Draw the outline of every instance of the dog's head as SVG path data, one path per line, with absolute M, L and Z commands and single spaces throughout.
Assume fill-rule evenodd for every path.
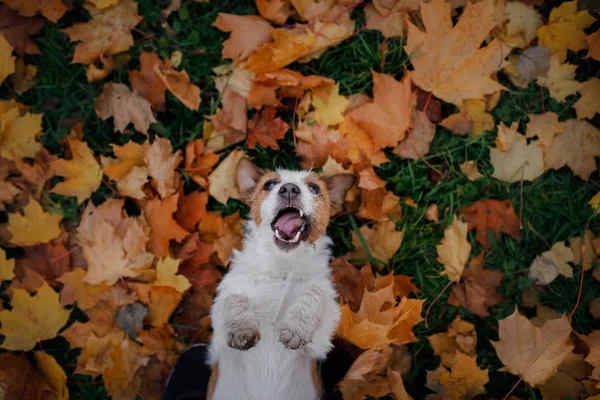
M 237 181 L 240 192 L 246 202 L 250 205 L 252 218 L 260 230 L 265 232 L 269 229 L 272 233 L 272 239 L 277 247 L 282 251 L 287 252 L 296 248 L 303 242 L 313 243 L 326 232 L 331 216 L 341 210 L 346 192 L 355 183 L 355 176 L 348 174 L 341 174 L 326 178 L 321 178 L 317 175 L 308 171 L 291 171 L 287 170 L 265 171 L 257 167 L 247 159 L 241 159 L 237 169 Z

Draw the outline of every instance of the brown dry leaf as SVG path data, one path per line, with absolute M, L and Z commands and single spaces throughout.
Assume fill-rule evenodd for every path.
M 360 270 L 348 262 L 339 258 L 334 258 L 331 263 L 332 275 L 332 279 L 336 287 L 336 291 L 339 295 L 341 300 L 349 305 L 351 311 L 356 312 L 359 310 L 365 286 L 365 280 L 363 275 Z M 370 268 L 370 266 L 365 266 L 362 268 Z
M 592 118 L 598 113 L 600 113 L 600 79 L 596 78 L 593 78 L 588 81 L 584 82 L 579 91 L 581 96 L 573 106 L 575 108 L 577 115 L 577 119 Z
M 600 131 L 595 127 L 586 121 L 570 120 L 561 123 L 563 129 L 563 133 L 555 137 L 550 147 L 546 150 L 544 160 L 547 169 L 559 169 L 567 165 L 572 170 L 574 174 L 587 181 L 589 177 L 596 169 L 596 164 L 595 157 L 600 155 Z
M 107 368 L 102 371 L 103 383 L 111 397 L 117 399 L 122 399 L 135 398 L 139 391 L 141 384 L 141 380 L 136 378 L 136 373 L 140 367 L 144 366 L 149 362 L 149 357 L 145 357 L 140 354 L 141 348 L 139 345 L 127 337 L 123 341 L 112 346 L 110 357 L 110 362 Z
M 386 187 L 386 182 L 380 179 L 376 174 L 373 168 L 366 168 L 359 173 L 358 187 L 367 190 L 371 191 Z
M 396 196 L 382 187 L 374 190 L 370 190 L 360 189 L 360 205 L 355 214 L 359 217 L 379 221 L 386 219 L 388 219 L 394 222 L 399 222 L 402 218 L 402 209 L 400 205 L 400 198 Z
M 131 87 L 135 92 L 144 98 L 149 101 L 155 111 L 162 111 L 165 107 L 165 92 L 167 88 L 165 84 L 154 70 L 154 65 L 159 65 L 163 62 L 155 52 L 142 51 L 139 58 L 140 64 L 140 70 L 129 70 L 129 79 Z
M 553 141 L 555 136 L 563 132 L 563 128 L 558 120 L 558 115 L 553 112 L 547 112 L 539 115 L 529 114 L 528 113 L 529 121 L 526 128 L 526 137 L 529 138 L 538 137 L 540 142 L 544 148 L 549 148 Z
M 536 37 L 537 30 L 543 25 L 542 19 L 538 12 L 532 7 L 520 2 L 507 2 L 504 9 L 504 15 L 505 21 L 493 30 L 493 35 L 508 45 L 512 48 L 526 48 Z
M 49 20 L 55 23 L 63 16 L 68 9 L 61 0 L 5 0 L 4 2 L 7 6 L 16 11 L 23 17 L 32 17 L 39 13 Z
M 581 381 L 587 377 L 591 371 L 590 365 L 584 359 L 584 355 L 580 354 L 569 353 L 565 359 L 560 365 L 556 374 L 548 379 L 540 388 L 544 400 L 578 399 L 585 392 L 585 388 Z
M 483 177 L 483 175 L 479 172 L 477 163 L 476 162 L 471 160 L 472 161 L 467 161 L 459 165 L 459 166 L 461 170 L 469 180 L 473 182 Z
M 208 213 L 200 223 L 198 230 L 200 234 L 200 238 L 204 241 L 213 245 L 214 250 L 221 265 L 225 267 L 229 264 L 229 260 L 234 249 L 240 249 L 243 241 L 244 235 L 243 224 L 245 220 L 241 219 L 239 211 L 222 219 L 220 215 L 213 213 Z
M 392 258 L 401 245 L 404 233 L 396 231 L 395 223 L 389 220 L 384 220 L 374 224 L 371 229 L 366 225 L 362 226 L 359 230 L 368 248 L 363 246 L 356 232 L 352 232 L 352 240 L 355 250 L 349 253 L 346 257 L 351 260 L 355 260 L 354 263 L 363 264 L 367 262 L 372 258 L 382 261 L 386 263 Z
M 477 336 L 474 325 L 458 317 L 449 325 L 448 332 L 435 334 L 427 337 L 434 351 L 435 355 L 440 356 L 441 360 L 441 365 L 447 368 L 451 368 L 455 361 L 456 355 L 460 352 L 472 357 L 476 356 L 477 342 Z
M 453 114 L 441 121 L 440 125 L 450 130 L 455 134 L 460 135 L 470 134 L 476 136 L 493 129 L 495 125 L 492 115 L 486 112 L 486 106 L 484 101 L 480 99 L 468 99 L 464 101 L 459 113 Z
M 493 177 L 500 180 L 511 183 L 521 181 L 532 181 L 538 178 L 545 172 L 546 168 L 544 164 L 544 153 L 543 148 L 540 142 L 535 140 L 528 144 L 525 136 L 517 133 L 513 139 L 513 143 L 509 151 L 504 152 L 496 148 L 490 149 L 490 157 L 491 163 L 494 168 Z
M 530 268 L 528 276 L 529 279 L 541 285 L 546 285 L 551 282 L 560 274 L 568 278 L 573 278 L 573 269 L 568 263 L 574 261 L 574 255 L 572 250 L 566 246 L 564 241 L 555 243 L 551 249 L 543 253 L 535 259 Z
M 407 131 L 411 127 L 412 103 L 411 80 L 412 75 L 407 72 L 401 82 L 397 81 L 389 75 L 382 74 L 372 71 L 373 79 L 373 91 L 374 95 L 373 102 L 365 104 L 353 110 L 349 114 L 354 121 L 371 137 L 375 145 L 380 148 L 395 146 L 404 139 Z
M 11 77 L 14 91 L 19 95 L 21 95 L 25 92 L 29 90 L 35 85 L 35 81 L 37 74 L 37 67 L 33 65 L 25 64 L 24 59 L 20 58 L 16 61 L 15 68 L 15 74 Z
M 428 153 L 430 148 L 430 144 L 434 137 L 436 128 L 434 124 L 430 122 L 425 113 L 419 111 L 413 110 L 412 116 L 413 124 L 412 130 L 407 135 L 403 141 L 402 140 L 394 150 L 394 154 L 398 155 L 402 158 L 412 159 L 416 161 Z
M 510 200 L 505 200 L 501 201 L 492 199 L 487 199 L 473 203 L 461 211 L 462 215 L 469 224 L 468 230 L 477 229 L 476 237 L 477 241 L 481 243 L 485 251 L 490 251 L 489 230 L 493 230 L 498 240 L 502 231 L 516 240 L 520 239 L 521 222 L 515 213 Z
M 208 121 L 205 125 L 204 137 L 207 150 L 211 152 L 217 152 L 246 139 L 246 134 L 248 126 L 247 119 L 247 102 L 241 95 L 229 87 L 225 87 L 221 101 L 223 109 L 217 109 L 216 114 L 206 117 L 212 122 L 212 131 L 207 128 Z
M 105 78 L 114 70 L 116 65 L 114 57 L 106 57 L 102 54 L 98 63 L 102 67 L 98 67 L 94 64 L 90 64 L 86 69 L 86 75 L 87 81 L 91 83 Z M 128 55 L 125 57 L 129 57 Z
M 209 176 L 209 186 L 208 190 L 209 194 L 222 204 L 226 204 L 229 198 L 240 199 L 240 194 L 237 186 L 236 175 L 237 167 L 241 159 L 245 157 L 245 152 L 242 150 L 233 150 L 217 167 Z
M 473 313 L 483 318 L 489 316 L 487 308 L 503 302 L 504 298 L 496 291 L 503 278 L 503 272 L 495 270 L 486 270 L 484 267 L 484 253 L 482 252 L 471 260 L 468 268 L 464 271 L 461 282 L 452 287 L 452 291 L 448 303 L 458 307 L 462 306 Z
M 152 123 L 156 122 L 151 109 L 151 104 L 144 98 L 129 89 L 125 84 L 111 82 L 104 85 L 102 94 L 95 100 L 95 109 L 98 116 L 104 120 L 114 116 L 114 132 L 127 133 L 126 128 L 132 122 L 136 130 L 148 135 L 148 129 Z
M 585 37 L 585 39 L 588 44 L 589 48 L 587 56 L 592 58 L 600 62 L 600 31 L 597 31 Z
M 513 314 L 499 322 L 499 341 L 492 343 L 496 350 L 498 357 L 505 366 L 502 370 L 521 376 L 526 382 L 534 386 L 541 385 L 557 372 L 559 365 L 566 359 L 573 348 L 569 337 L 572 329 L 566 317 L 545 322 L 541 327 L 536 327 L 524 316 L 516 310 Z
M 198 86 L 192 84 L 186 71 L 178 71 L 174 70 L 170 60 L 166 59 L 163 63 L 155 63 L 153 67 L 154 71 L 169 91 L 173 95 L 182 102 L 185 106 L 191 110 L 197 111 L 201 102 L 200 95 L 201 92 Z
M 438 260 L 444 267 L 443 275 L 447 275 L 450 280 L 458 282 L 461 278 L 471 251 L 471 246 L 467 240 L 467 223 L 462 221 L 455 217 L 451 226 L 445 229 L 444 238 L 436 247 L 438 254 Z
M 14 48 L 16 53 L 22 56 L 25 54 L 41 54 L 39 49 L 30 36 L 37 34 L 45 24 L 46 20 L 42 16 L 37 16 L 30 18 L 24 18 L 4 4 L 0 4 L 0 32 Z
M 201 192 L 195 191 L 187 195 L 181 195 L 179 199 L 177 210 L 175 214 L 175 219 L 179 225 L 180 225 L 185 229 L 192 232 L 198 223 L 206 214 L 206 208 L 208 201 L 208 192 Z
M 179 187 L 180 175 L 176 170 L 181 163 L 183 157 L 180 150 L 174 152 L 171 143 L 168 139 L 157 137 L 151 145 L 147 143 L 144 144 L 144 160 L 148 169 L 148 174 L 152 179 L 153 184 L 160 195 L 163 199 L 175 193 Z
M 0 53 L 2 60 L 0 63 L 0 83 L 2 83 L 7 77 L 15 72 L 15 61 L 16 57 L 12 56 L 13 47 L 10 44 L 4 37 L 0 32 Z
M 68 238 L 66 232 L 54 240 L 50 242 L 33 246 L 23 247 L 24 257 L 17 259 L 17 267 L 15 270 L 16 275 L 20 276 L 23 268 L 28 268 L 40 274 L 46 281 L 51 282 L 55 280 L 71 269 L 75 265 L 70 265 L 76 261 L 69 256 L 78 257 L 75 253 L 76 249 L 67 250 L 63 243 Z
M 71 160 L 59 159 L 51 163 L 51 167 L 55 170 L 57 175 L 66 178 L 66 180 L 55 185 L 51 191 L 64 196 L 75 196 L 79 205 L 91 196 L 94 191 L 98 189 L 102 181 L 102 172 L 100 166 L 96 160 L 94 155 L 86 143 L 77 139 L 74 136 L 68 139 L 69 146 L 72 156 Z
M 495 141 L 496 147 L 503 152 L 509 151 L 512 145 L 513 141 L 515 137 L 518 133 L 517 129 L 519 124 L 518 121 L 512 123 L 510 127 L 505 126 L 502 121 L 498 126 L 498 134 Z
M 348 144 L 344 137 L 338 131 L 316 123 L 312 125 L 302 121 L 295 130 L 295 134 L 298 141 L 295 148 L 297 154 L 301 159 L 300 165 L 306 169 L 313 169 L 322 167 L 330 156 L 336 160 L 343 160 L 347 154 Z
M 173 240 L 180 242 L 190 234 L 179 225 L 176 222 L 173 218 L 173 214 L 177 208 L 179 192 L 166 197 L 162 200 L 156 199 L 149 200 L 144 207 L 144 213 L 151 228 L 150 240 L 148 244 L 150 249 L 159 257 L 163 258 L 169 256 L 169 242 Z
M 12 181 L 16 187 L 31 194 L 33 198 L 39 201 L 43 190 L 47 180 L 54 176 L 54 171 L 49 164 L 57 158 L 50 154 L 47 149 L 43 148 L 35 156 L 31 164 L 31 160 L 14 160 L 15 171 L 11 171 L 14 179 Z
M 488 46 L 480 48 L 481 44 L 488 36 L 491 30 L 500 22 L 499 7 L 491 0 L 486 0 L 476 3 L 468 3 L 458 22 L 453 28 L 451 18 L 451 4 L 443 0 L 435 0 L 427 3 L 421 2 L 421 13 L 426 32 L 422 31 L 408 20 L 407 43 L 404 50 L 409 54 L 414 70 L 412 76 L 413 82 L 423 90 L 433 93 L 436 97 L 460 107 L 464 100 L 481 98 L 504 88 L 491 76 L 505 65 L 504 59 L 510 52 L 509 46 L 494 39 Z
M 23 208 L 23 216 L 19 213 L 12 213 L 8 215 L 8 224 L 7 228 L 11 235 L 10 243 L 20 246 L 30 246 L 42 243 L 46 243 L 59 236 L 61 232 L 60 226 L 63 216 L 61 215 L 47 213 L 37 201 L 30 199 L 28 204 Z
M 101 10 L 90 4 L 85 4 L 84 7 L 89 11 L 91 18 L 89 22 L 79 23 L 62 30 L 73 41 L 78 41 L 72 63 L 90 64 L 100 59 L 101 55 L 108 56 L 127 51 L 132 47 L 134 42 L 131 31 L 142 19 L 137 13 L 137 3 L 132 0 L 121 0 L 118 4 Z
M 426 209 L 425 218 L 427 220 L 433 222 L 438 222 L 439 220 L 439 210 L 437 205 L 436 204 L 432 204 Z
M 219 13 L 218 17 L 212 25 L 224 32 L 231 32 L 230 38 L 223 42 L 222 58 L 229 58 L 235 60 L 241 60 L 245 59 L 253 53 L 257 48 L 273 39 L 273 28 L 269 22 L 259 16 L 247 15 L 242 16 L 233 14 Z
M 59 395 L 55 391 L 45 380 L 37 369 L 30 362 L 27 354 L 23 353 L 17 356 L 11 353 L 0 354 L 0 393 L 5 400 L 16 399 L 57 399 Z
M 255 148 L 257 143 L 266 148 L 270 148 L 275 150 L 279 150 L 279 146 L 276 141 L 284 138 L 285 134 L 289 129 L 290 125 L 286 123 L 280 118 L 275 118 L 277 110 L 273 107 L 266 107 L 254 116 L 248 123 L 248 133 L 247 142 L 248 148 L 253 149 Z
M 567 97 L 574 94 L 581 89 L 582 83 L 575 80 L 575 72 L 578 66 L 567 63 L 562 64 L 560 55 L 556 54 L 551 57 L 550 68 L 546 77 L 541 77 L 537 78 L 537 83 L 541 86 L 547 88 L 551 97 L 560 102 L 565 102 Z
M 383 34 L 384 38 L 397 37 L 405 37 L 405 26 L 404 17 L 401 12 L 390 12 L 380 13 L 374 5 L 369 3 L 364 8 L 366 23 L 366 29 L 377 30 Z
M 76 268 L 71 271 L 67 272 L 57 279 L 60 282 L 64 285 L 60 293 L 60 305 L 65 306 L 70 304 L 77 303 L 77 307 L 84 311 L 93 308 L 111 289 L 110 285 L 102 284 L 98 284 L 92 285 L 87 283 L 83 279 L 87 272 L 80 268 Z
M 429 399 L 456 400 L 469 399 L 474 398 L 485 391 L 485 385 L 489 380 L 487 369 L 483 370 L 478 367 L 475 356 L 470 356 L 466 355 L 461 352 L 457 352 L 451 371 L 442 366 L 434 371 L 428 371 L 427 376 L 427 387 L 433 390 L 438 395 L 426 397 Z
M 184 170 L 190 178 L 200 185 L 205 190 L 208 186 L 208 178 L 214 165 L 216 165 L 219 160 L 219 156 L 216 154 L 204 154 L 205 150 L 204 141 L 203 139 L 198 139 L 193 141 L 192 141 L 186 145 L 185 154 Z

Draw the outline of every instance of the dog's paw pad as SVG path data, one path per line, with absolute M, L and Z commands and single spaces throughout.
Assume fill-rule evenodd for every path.
M 260 340 L 260 334 L 259 330 L 253 327 L 248 327 L 242 328 L 229 332 L 227 340 L 228 345 L 232 348 L 240 350 L 247 350 L 255 346 Z
M 285 327 L 278 329 L 279 336 L 279 340 L 286 348 L 291 349 L 299 349 L 304 347 L 310 342 L 304 338 L 299 334 L 292 329 Z

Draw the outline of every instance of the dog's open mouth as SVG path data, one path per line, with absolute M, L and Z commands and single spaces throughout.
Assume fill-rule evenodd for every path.
M 308 222 L 304 211 L 300 208 L 291 206 L 280 209 L 277 213 L 271 224 L 272 230 L 274 231 L 276 242 L 278 241 L 289 246 L 295 246 L 308 237 Z

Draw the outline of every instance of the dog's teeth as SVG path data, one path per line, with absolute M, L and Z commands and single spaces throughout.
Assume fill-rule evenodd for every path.
M 300 239 L 299 238 L 301 233 L 301 231 L 298 231 L 293 240 L 291 241 L 296 242 Z
M 304 213 L 302 209 L 299 209 L 300 218 L 301 216 L 303 218 L 304 217 Z
M 284 239 L 283 239 L 278 229 L 275 230 L 275 235 L 277 239 L 284 241 L 286 240 Z

